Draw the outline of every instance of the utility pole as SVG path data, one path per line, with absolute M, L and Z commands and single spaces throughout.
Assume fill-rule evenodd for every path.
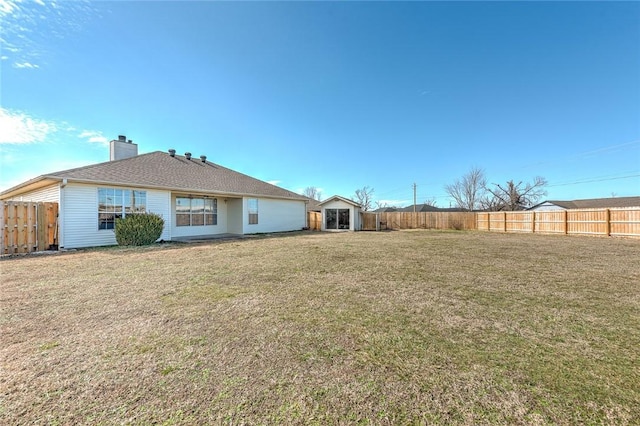
M 416 188 L 417 186 L 415 182 L 413 184 L 413 196 L 414 200 L 413 205 L 413 212 L 416 213 Z

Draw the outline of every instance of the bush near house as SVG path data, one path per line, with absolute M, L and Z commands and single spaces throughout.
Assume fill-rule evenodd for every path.
M 116 219 L 115 226 L 115 234 L 118 245 L 135 246 L 139 246 L 148 245 L 153 243 L 160 238 L 164 225 L 164 220 L 158 215 L 151 213 L 144 213 L 142 214 L 135 214 L 129 215 L 122 219 Z

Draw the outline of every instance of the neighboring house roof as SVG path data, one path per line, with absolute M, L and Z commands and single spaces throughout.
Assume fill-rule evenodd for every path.
M 441 208 L 437 207 L 427 204 L 420 204 L 416 206 L 415 212 L 464 212 L 464 209 L 456 208 Z M 373 211 L 377 213 L 386 212 L 414 212 L 414 205 L 405 207 L 400 208 L 392 207 L 388 207 L 375 210 Z
M 339 200 L 357 207 L 361 207 L 360 204 L 352 200 L 351 200 L 337 195 L 333 195 L 335 196 L 330 197 L 319 203 L 320 207 L 321 206 L 329 202 Z
M 131 186 L 189 192 L 216 193 L 221 195 L 257 196 L 306 200 L 306 197 L 232 170 L 208 161 L 204 162 L 200 159 L 191 159 L 178 155 L 172 156 L 166 152 L 156 151 L 120 160 L 105 162 L 78 168 L 51 173 L 43 175 L 0 193 L 0 198 L 9 196 L 13 193 L 17 194 L 21 189 L 37 185 L 43 181 L 63 181 L 102 184 L 104 185 Z
M 321 210 L 320 201 L 316 200 L 312 198 L 304 197 L 307 198 L 307 211 L 315 211 L 320 212 Z
M 396 212 L 401 210 L 400 208 L 394 207 L 382 207 L 384 208 L 379 208 L 375 210 L 371 211 L 374 213 Z
M 441 208 L 437 207 L 427 204 L 420 204 L 416 206 L 416 212 L 462 212 L 466 210 L 457 208 Z M 397 210 L 404 212 L 414 212 L 414 207 L 412 204 L 411 206 L 405 207 Z
M 585 199 L 565 201 L 553 200 L 548 200 L 538 204 L 528 209 L 528 210 L 532 210 L 544 205 L 554 205 L 566 209 L 604 208 L 629 207 L 640 207 L 640 196 L 634 196 L 630 197 L 617 197 L 607 198 Z

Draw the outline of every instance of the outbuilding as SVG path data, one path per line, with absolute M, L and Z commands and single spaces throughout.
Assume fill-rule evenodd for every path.
M 337 195 L 320 202 L 322 217 L 322 231 L 350 231 L 361 230 L 361 207 L 358 203 Z

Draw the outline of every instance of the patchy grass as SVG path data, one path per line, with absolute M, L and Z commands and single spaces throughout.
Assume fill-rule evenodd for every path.
M 420 423 L 451 424 L 640 424 L 640 295 L 639 240 L 459 232 L 405 231 L 397 232 L 341 234 L 313 233 L 192 245 L 170 245 L 159 248 L 110 248 L 43 257 L 28 256 L 0 261 L 2 283 L 0 287 L 0 424 L 220 423 L 377 424 Z

